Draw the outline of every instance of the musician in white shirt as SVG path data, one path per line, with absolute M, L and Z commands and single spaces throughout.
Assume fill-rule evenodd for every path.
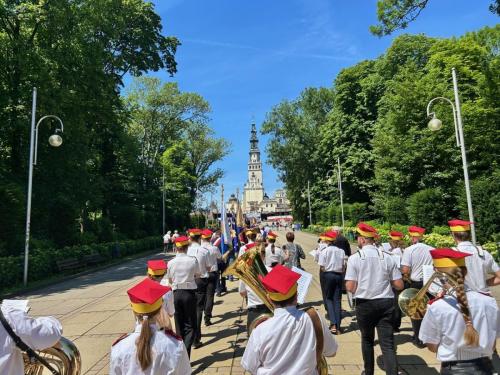
M 466 259 L 472 255 L 451 249 L 445 248 L 432 250 L 431 252 L 436 270 L 447 274 L 455 283 L 450 283 L 454 288 L 434 300 L 427 306 L 427 310 L 422 321 L 419 337 L 426 345 L 429 350 L 437 354 L 437 358 L 441 363 L 441 374 L 446 375 L 458 374 L 481 375 L 492 375 L 494 371 L 491 359 L 496 340 L 500 335 L 500 313 L 495 299 L 470 289 L 464 279 L 467 273 Z
M 222 258 L 220 250 L 209 242 L 212 237 L 213 233 L 210 229 L 203 229 L 201 236 L 201 247 L 207 250 L 208 262 L 210 268 L 208 274 L 208 280 L 206 292 L 206 300 L 204 310 L 204 317 L 205 325 L 208 326 L 212 324 L 211 321 L 215 294 L 216 290 L 216 286 L 218 271 L 218 260 Z
M 328 357 L 336 354 L 338 346 L 334 338 L 330 333 L 327 325 L 315 310 L 308 312 L 296 309 L 297 299 L 297 281 L 300 275 L 281 265 L 276 265 L 266 276 L 261 279 L 262 283 L 274 305 L 274 316 L 258 325 L 251 334 L 241 361 L 242 367 L 253 375 L 265 375 L 278 374 L 282 375 L 317 374 L 317 347 L 319 338 L 316 331 L 321 334 L 323 342 L 323 349 L 321 354 Z
M 45 317 L 33 318 L 29 317 L 25 311 L 20 310 L 8 307 L 0 306 L 1 310 L 8 324 L 21 340 L 34 350 L 42 350 L 53 346 L 60 340 L 62 333 L 62 327 L 60 322 L 53 317 Z M 0 374 L 21 375 L 25 374 L 24 367 L 23 356 L 21 351 L 7 332 L 2 324 L 0 324 Z
M 489 286 L 500 285 L 500 268 L 491 254 L 480 246 L 475 246 L 471 241 L 471 231 L 470 227 L 472 223 L 468 221 L 456 219 L 448 221 L 448 223 L 458 251 L 467 253 L 472 255 L 466 258 L 467 275 L 465 280 L 468 286 L 472 289 L 480 292 L 489 293 Z

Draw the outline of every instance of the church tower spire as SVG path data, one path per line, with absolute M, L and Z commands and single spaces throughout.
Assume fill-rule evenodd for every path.
M 246 212 L 254 212 L 258 211 L 258 207 L 264 196 L 262 165 L 260 157 L 260 152 L 258 144 L 258 137 L 255 123 L 252 122 L 250 136 L 250 144 L 248 168 L 248 175 L 244 190 L 243 210 Z

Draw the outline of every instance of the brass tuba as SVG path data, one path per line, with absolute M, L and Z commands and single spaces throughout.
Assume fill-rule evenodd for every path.
M 259 249 L 255 248 L 244 253 L 240 256 L 227 268 L 223 274 L 223 276 L 234 275 L 244 282 L 247 286 L 251 288 L 263 302 L 271 311 L 274 311 L 274 306 L 259 278 L 259 275 L 264 276 L 268 273 L 264 263 L 261 258 Z M 248 335 L 249 336 L 255 327 L 272 316 L 272 314 L 263 313 L 256 318 L 250 325 Z M 326 359 L 323 355 L 318 365 L 319 375 L 328 375 L 328 368 Z
M 429 298 L 426 294 L 433 283 L 437 284 L 444 289 L 447 293 L 451 293 L 453 289 L 458 285 L 455 279 L 448 274 L 447 273 L 435 271 L 426 283 L 420 290 L 413 288 L 408 288 L 401 292 L 398 298 L 398 305 L 402 312 L 413 320 L 422 320 L 427 310 L 427 305 L 429 301 Z
M 72 341 L 64 337 L 61 337 L 60 341 L 55 345 L 49 348 L 39 351 L 38 354 L 46 360 L 52 367 L 58 371 L 60 375 L 80 375 L 81 371 L 81 359 L 79 351 Z M 26 354 L 23 354 L 25 373 L 25 375 L 35 375 L 50 374 L 51 372 L 44 365 L 37 361 L 31 362 Z

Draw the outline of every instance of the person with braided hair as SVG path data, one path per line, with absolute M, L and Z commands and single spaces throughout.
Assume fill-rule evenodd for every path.
M 441 248 L 430 251 L 435 269 L 445 274 L 456 283 L 455 287 L 444 285 L 445 292 L 430 302 L 420 328 L 419 339 L 424 342 L 429 350 L 437 354 L 437 359 L 441 361 L 441 374 L 446 375 L 457 374 L 492 375 L 494 371 L 491 359 L 496 338 L 500 336 L 500 323 L 499 310 L 495 299 L 489 296 L 473 290 L 464 281 L 468 271 L 465 265 L 465 258 L 472 255 L 448 248 Z
M 186 375 L 192 372 L 187 351 L 181 337 L 177 335 L 168 329 L 161 328 L 157 322 L 163 305 L 163 297 L 170 289 L 148 278 L 147 278 L 127 291 L 136 321 L 136 326 L 133 333 L 123 335 L 114 342 L 111 349 L 110 362 L 110 375 L 167 375 Z

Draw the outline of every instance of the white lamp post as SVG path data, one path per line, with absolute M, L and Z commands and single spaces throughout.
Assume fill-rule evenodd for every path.
M 476 245 L 476 236 L 473 211 L 467 162 L 463 131 L 463 127 L 461 115 L 461 110 L 458 91 L 456 72 L 455 68 L 452 68 L 452 73 L 455 103 L 455 105 L 450 99 L 443 97 L 437 97 L 430 100 L 427 106 L 427 115 L 428 117 L 432 116 L 432 119 L 428 122 L 428 126 L 431 131 L 438 131 L 442 126 L 442 121 L 437 118 L 434 112 L 430 112 L 431 106 L 435 101 L 439 100 L 448 102 L 452 106 L 457 147 L 461 147 L 461 152 L 463 168 L 465 188 L 467 201 L 469 221 L 472 222 L 471 229 L 472 242 Z
M 33 168 L 37 162 L 38 130 L 39 125 L 46 119 L 56 119 L 61 128 L 56 129 L 54 134 L 49 137 L 49 144 L 53 147 L 57 147 L 61 146 L 63 140 L 59 133 L 63 133 L 64 126 L 62 121 L 59 117 L 52 115 L 43 116 L 35 125 L 36 117 L 36 109 L 37 89 L 33 87 L 32 116 L 31 125 L 30 146 L 29 165 L 28 188 L 27 198 L 26 221 L 25 244 L 24 274 L 23 281 L 24 285 L 27 286 L 28 276 L 29 242 L 30 236 L 30 220 L 31 210 L 32 190 Z
M 341 211 L 342 229 L 344 229 L 345 225 L 344 213 L 343 202 L 343 195 L 342 184 L 341 171 L 340 160 L 341 159 L 337 158 L 337 183 L 339 192 L 340 200 Z M 331 185 L 334 181 L 332 176 L 329 175 L 332 174 L 336 171 L 332 170 L 329 170 L 327 174 L 327 183 Z
M 313 224 L 312 219 L 311 201 L 310 194 L 310 182 L 308 179 L 307 188 L 307 193 L 309 212 L 309 216 L 310 224 Z M 305 198 L 306 196 L 305 192 L 303 191 L 301 195 L 302 198 Z

